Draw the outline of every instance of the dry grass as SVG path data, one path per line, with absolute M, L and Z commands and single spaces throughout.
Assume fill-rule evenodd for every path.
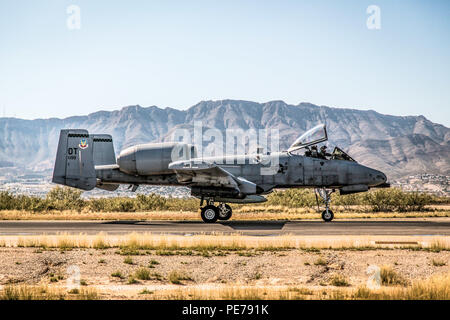
M 187 300 L 191 299 L 208 300 L 235 300 L 239 299 L 246 300 L 259 300 L 263 299 L 276 300 L 309 299 L 321 300 L 325 299 L 330 300 L 344 299 L 349 300 L 363 300 L 367 299 L 374 300 L 450 300 L 450 273 L 433 276 L 425 280 L 417 280 L 406 286 L 383 286 L 378 289 L 370 289 L 364 286 L 355 288 L 349 287 L 345 279 L 339 278 L 339 282 L 334 284 L 337 287 L 310 288 L 291 286 L 256 286 L 227 284 L 215 285 L 188 285 L 176 287 L 172 286 L 162 289 L 150 290 L 139 288 L 135 298 L 139 296 L 148 299 L 166 299 Z M 105 298 L 111 299 L 118 298 L 122 299 L 134 297 L 110 292 L 101 292 L 95 288 L 82 288 L 70 292 L 61 287 L 49 286 L 8 285 L 0 289 L 0 300 L 59 300 L 63 299 L 86 300 Z M 175 283 L 180 283 L 182 279 L 188 279 L 176 271 Z M 146 296 L 142 296 L 145 292 Z
M 133 265 L 134 263 L 131 257 L 127 256 L 128 257 L 125 257 L 123 262 L 126 264 Z
M 112 273 L 111 276 L 114 277 L 121 279 L 124 279 L 124 276 L 121 271 L 116 271 Z
M 136 278 L 140 280 L 150 280 L 152 279 L 151 274 L 149 269 L 143 267 L 136 270 L 135 275 Z
M 2 210 L 0 213 L 0 220 L 164 220 L 168 221 L 179 220 L 201 220 L 198 211 L 187 211 L 183 210 L 175 211 L 164 210 L 160 211 L 128 212 L 95 212 L 67 210 L 68 211 L 53 211 L 35 212 L 15 210 Z M 233 220 L 291 220 L 314 219 L 321 219 L 315 208 L 291 208 L 283 206 L 268 206 L 249 205 L 233 208 Z M 361 206 L 352 206 L 350 209 L 337 206 L 332 207 L 336 218 L 341 219 L 346 219 L 361 218 L 365 219 L 376 218 L 408 218 L 431 217 L 450 217 L 450 206 L 433 206 L 430 211 L 420 212 L 369 212 Z
M 389 266 L 382 266 L 380 271 L 381 283 L 384 285 L 407 285 L 407 280 Z
M 432 265 L 438 267 L 445 266 L 447 263 L 444 261 L 436 259 L 432 259 Z
M 337 287 L 346 287 L 350 286 L 348 279 L 344 276 L 340 274 L 336 274 L 332 276 L 330 280 L 330 284 Z
M 182 284 L 182 281 L 188 280 L 192 280 L 192 278 L 184 272 L 182 271 L 172 270 L 168 275 L 168 279 L 170 283 L 177 284 Z
M 19 285 L 9 285 L 4 287 L 0 292 L 0 300 L 95 300 L 99 298 L 97 290 L 93 288 L 86 288 L 74 289 L 67 291 L 58 287 L 39 286 Z
M 234 234 L 221 234 L 184 236 L 180 235 L 166 235 L 146 233 L 133 233 L 125 235 L 109 235 L 100 233 L 96 235 L 75 234 L 40 235 L 20 236 L 0 236 L 0 246 L 17 247 L 58 248 L 62 250 L 70 250 L 76 248 L 88 248 L 101 249 L 113 247 L 121 249 L 124 254 L 138 250 L 158 250 L 172 255 L 171 251 L 186 250 L 227 250 L 231 251 L 246 250 L 269 250 L 292 249 L 315 250 L 325 249 L 346 250 L 369 250 L 381 248 L 392 248 L 416 250 L 426 250 L 434 252 L 445 250 L 450 250 L 450 237 L 446 236 L 314 236 L 284 235 L 263 237 Z
M 317 289 L 310 289 L 302 287 L 268 286 L 248 286 L 224 285 L 212 287 L 210 286 L 184 287 L 176 289 L 162 290 L 153 292 L 149 299 L 171 299 L 184 300 L 189 299 L 212 300 L 228 299 L 233 300 L 239 299 L 248 300 L 257 300 L 261 299 L 276 300 L 309 299 L 345 299 L 349 300 L 353 299 L 388 300 L 450 300 L 450 274 L 436 276 L 426 280 L 419 280 L 406 287 L 383 287 L 372 290 L 365 287 L 353 288 L 346 287 Z M 338 286 L 348 286 L 348 284 L 340 281 Z
M 326 260 L 321 257 L 319 257 L 314 263 L 314 265 L 319 266 L 325 266 L 329 263 Z
M 415 281 L 409 286 L 405 287 L 383 288 L 376 290 L 371 290 L 364 288 L 360 288 L 353 294 L 352 298 L 357 299 L 380 299 L 384 300 L 388 299 L 393 300 L 450 300 L 450 274 L 446 274 L 444 275 L 439 275 L 426 280 L 421 280 Z

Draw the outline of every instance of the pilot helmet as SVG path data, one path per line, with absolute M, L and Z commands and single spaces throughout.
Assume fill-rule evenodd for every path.
M 314 145 L 310 148 L 313 150 L 317 150 L 317 146 L 315 145 Z
M 325 151 L 327 148 L 328 147 L 324 145 L 319 149 Z

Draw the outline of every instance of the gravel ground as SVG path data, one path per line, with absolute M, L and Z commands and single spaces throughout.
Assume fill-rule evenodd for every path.
M 0 285 L 13 284 L 43 284 L 53 286 L 65 286 L 69 277 L 77 277 L 73 267 L 68 271 L 69 266 L 79 267 L 80 278 L 90 287 L 95 287 L 107 298 L 139 298 L 139 293 L 142 289 L 157 290 L 180 287 L 229 284 L 264 286 L 299 286 L 311 288 L 331 287 L 330 278 L 336 274 L 343 275 L 352 287 L 365 284 L 368 278 L 367 268 L 372 265 L 382 266 L 386 265 L 390 266 L 407 280 L 426 279 L 433 275 L 450 272 L 450 251 L 435 252 L 404 250 L 386 250 L 350 251 L 322 250 L 318 252 L 307 252 L 300 250 L 270 251 L 243 251 L 239 252 L 213 251 L 205 256 L 198 252 L 181 251 L 173 255 L 161 255 L 154 251 L 140 251 L 141 255 L 125 256 L 120 254 L 118 249 L 74 249 L 69 251 L 51 250 L 44 250 L 33 248 L 12 248 L 2 247 L 0 251 Z M 135 284 L 128 284 L 128 277 L 142 267 L 148 268 L 154 280 L 140 280 Z M 170 284 L 168 276 L 171 271 L 180 271 L 192 279 L 183 281 L 181 285 Z M 124 276 L 123 280 L 110 275 L 118 270 Z M 445 263 L 443 266 L 434 266 L 432 260 Z M 131 257 L 133 265 L 124 262 L 125 257 Z M 153 273 L 159 274 L 163 278 L 158 281 Z M 151 259 L 159 262 L 149 267 Z

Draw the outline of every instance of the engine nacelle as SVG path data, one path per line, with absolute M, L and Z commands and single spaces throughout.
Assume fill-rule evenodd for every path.
M 173 142 L 169 142 L 165 143 L 153 143 L 137 145 L 127 148 L 121 151 L 117 159 L 117 163 L 119 166 L 119 170 L 125 173 L 135 175 L 149 175 L 169 173 L 174 172 L 167 167 L 172 162 L 182 160 L 188 160 L 197 156 L 196 147 L 190 144 Z

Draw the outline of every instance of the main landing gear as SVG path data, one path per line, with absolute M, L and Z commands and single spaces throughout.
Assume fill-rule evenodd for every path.
M 208 203 L 205 207 L 201 208 L 201 217 L 204 222 L 209 223 L 214 223 L 218 220 L 228 220 L 230 219 L 232 215 L 232 211 L 231 207 L 227 204 L 223 203 L 220 203 L 219 206 L 214 206 L 214 201 L 210 199 L 207 203 Z
M 319 204 L 317 194 L 321 197 L 325 205 L 325 209 L 322 213 L 322 218 L 325 222 L 329 222 L 333 220 L 334 216 L 334 215 L 330 208 L 329 209 L 329 205 L 331 201 L 331 194 L 335 191 L 334 189 L 316 188 L 315 191 L 317 204 L 319 210 Z

